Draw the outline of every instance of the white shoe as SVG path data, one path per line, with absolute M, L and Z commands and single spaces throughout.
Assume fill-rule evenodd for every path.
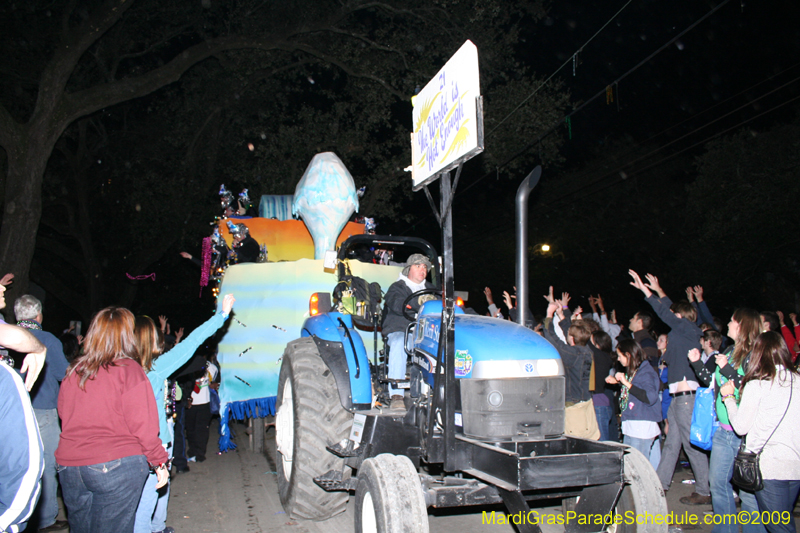
M 191 457 L 187 458 L 187 462 L 196 462 L 196 457 L 192 456 L 194 457 Z

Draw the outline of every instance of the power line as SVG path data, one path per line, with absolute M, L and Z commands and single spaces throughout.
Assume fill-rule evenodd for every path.
M 521 102 L 492 129 L 486 137 L 490 136 L 517 111 L 535 95 L 559 72 L 572 61 L 575 61 L 575 57 L 605 29 L 633 0 L 628 0 L 628 2 L 624 5 L 593 35 L 580 47 L 574 53 L 527 97 Z
M 647 158 L 699 131 L 721 120 L 786 87 L 791 84 L 800 80 L 800 77 L 796 77 L 780 86 L 773 89 L 753 100 L 751 100 L 740 106 L 714 119 L 659 147 L 620 166 L 616 169 L 606 173 L 597 179 L 585 185 L 580 189 L 565 194 L 546 205 L 550 205 L 572 195 L 583 191 L 587 187 L 591 186 L 601 181 L 607 177 L 612 176 L 622 171 L 627 167 L 637 162 Z

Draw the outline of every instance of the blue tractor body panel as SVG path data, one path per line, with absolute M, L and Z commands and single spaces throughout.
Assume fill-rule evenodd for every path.
M 564 375 L 563 364 L 557 351 L 548 341 L 531 330 L 513 322 L 477 315 L 467 315 L 460 308 L 455 307 L 455 377 L 461 378 L 550 377 Z M 425 381 L 432 387 L 441 326 L 442 301 L 432 301 L 424 304 L 420 313 L 414 339 L 414 346 L 423 353 L 424 357 L 419 359 Z
M 307 318 L 303 325 L 301 336 L 305 337 L 313 336 L 321 340 L 337 343 L 341 343 L 345 360 L 347 364 L 351 395 L 353 404 L 372 404 L 372 390 L 370 366 L 363 340 L 353 327 L 351 315 L 344 314 L 337 312 L 330 312 Z

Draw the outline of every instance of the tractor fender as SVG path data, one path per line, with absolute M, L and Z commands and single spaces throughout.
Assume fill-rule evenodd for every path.
M 313 339 L 324 362 L 335 378 L 342 406 L 350 411 L 372 408 L 372 390 L 370 366 L 363 341 L 357 331 L 353 328 L 351 316 L 335 312 L 329 312 L 310 317 L 304 323 L 301 336 Z

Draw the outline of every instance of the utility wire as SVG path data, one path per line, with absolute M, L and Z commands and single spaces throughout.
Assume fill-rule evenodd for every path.
M 709 126 L 731 115 L 788 86 L 800 80 L 800 75 L 782 85 L 767 92 L 755 99 L 751 100 L 732 110 L 716 118 L 657 148 L 624 164 L 616 169 L 606 173 L 597 179 L 583 186 L 579 189 L 566 193 L 543 207 L 550 205 L 572 195 L 578 193 L 610 176 L 614 175 L 637 162 L 652 156 L 664 149 Z
M 740 122 L 730 127 L 713 134 L 678 151 L 664 157 L 657 161 L 639 169 L 623 178 L 620 177 L 613 181 L 605 184 L 601 187 L 591 191 L 579 190 L 561 197 L 545 205 L 549 209 L 536 213 L 539 215 L 545 215 L 557 210 L 560 206 L 554 205 L 558 202 L 573 195 L 583 192 L 587 194 L 594 194 L 615 185 L 620 181 L 634 177 L 691 149 L 708 142 L 716 138 L 742 126 L 773 111 L 800 99 L 800 94 L 756 115 Z M 507 228 L 506 223 L 489 228 L 484 227 L 488 234 L 484 236 L 478 237 L 473 233 L 469 242 L 473 244 L 491 238 L 497 238 L 497 234 L 491 233 L 502 228 Z M 582 197 L 576 197 L 577 200 Z
M 573 116 L 599 97 L 606 94 L 606 88 L 613 85 L 617 84 L 649 61 L 654 57 L 694 28 L 729 2 L 731 0 L 724 0 L 713 8 L 706 14 L 667 42 L 640 62 L 613 81 L 607 84 L 599 91 L 571 112 L 554 124 L 534 141 L 526 146 L 497 167 L 498 169 L 504 167 L 519 157 L 526 153 L 561 126 L 567 119 Z M 476 185 L 492 173 L 486 173 L 461 191 L 463 193 Z
M 633 1 L 629 1 L 624 5 L 593 35 L 580 47 L 574 53 L 527 97 L 521 102 L 492 129 L 486 137 L 490 136 L 536 94 L 560 71 L 571 62 L 574 61 L 575 56 L 581 52 L 590 43 Z

